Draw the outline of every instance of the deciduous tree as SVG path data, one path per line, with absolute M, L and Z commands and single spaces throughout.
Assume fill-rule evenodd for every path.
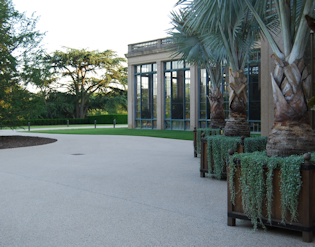
M 66 48 L 66 51 L 55 51 L 52 55 L 47 57 L 47 61 L 49 61 L 54 69 L 61 74 L 62 77 L 70 79 L 69 83 L 63 84 L 67 86 L 68 92 L 75 95 L 75 118 L 84 118 L 87 112 L 90 107 L 91 97 L 96 93 L 100 95 L 105 94 L 118 87 L 124 88 L 127 83 L 127 69 L 122 64 L 125 60 L 119 57 L 111 50 L 106 50 L 102 52 L 96 50 L 94 51 L 90 51 L 85 49 L 79 50 L 78 49 Z
M 43 36 L 44 35 L 35 30 L 35 26 L 37 19 L 32 16 L 29 18 L 15 10 L 12 4 L 11 0 L 0 0 L 0 123 L 1 121 L 3 126 L 5 122 L 13 128 L 17 120 L 30 117 L 35 117 L 40 111 L 40 105 L 37 100 L 36 96 L 28 92 L 21 84 L 22 76 L 22 70 L 23 64 L 27 64 L 33 56 L 41 50 L 39 45 Z

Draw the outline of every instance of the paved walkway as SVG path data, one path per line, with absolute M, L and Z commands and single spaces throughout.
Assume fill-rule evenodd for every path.
M 39 146 L 0 150 L 0 246 L 142 246 L 314 246 L 314 243 L 308 244 L 302 242 L 301 233 L 277 229 L 259 230 L 253 233 L 249 221 L 237 221 L 237 227 L 227 227 L 227 182 L 199 177 L 199 159 L 193 157 L 193 148 L 192 141 L 187 141 L 157 138 L 122 136 L 61 135 L 21 132 L 21 135 L 52 137 L 59 140 L 55 143 Z M 18 134 L 16 132 L 1 130 L 0 135 Z

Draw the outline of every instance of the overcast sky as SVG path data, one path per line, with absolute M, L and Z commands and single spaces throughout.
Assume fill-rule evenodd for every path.
M 119 56 L 123 57 L 128 49 L 128 44 L 136 43 L 166 37 L 166 30 L 170 28 L 170 14 L 177 0 L 56 0 L 52 1 L 46 0 L 12 0 L 15 7 L 19 12 L 25 12 L 29 17 L 34 11 L 36 16 L 41 16 L 36 27 L 42 32 L 47 32 L 44 41 L 45 46 L 49 52 L 59 49 L 63 46 L 79 49 L 84 48 L 102 51 L 108 49 L 116 51 Z

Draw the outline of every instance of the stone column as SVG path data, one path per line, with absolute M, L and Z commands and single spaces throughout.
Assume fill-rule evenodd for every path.
M 190 69 L 191 76 L 190 95 L 190 130 L 193 131 L 195 126 L 196 127 L 198 128 L 199 105 L 198 107 L 198 104 L 199 99 L 198 92 L 199 92 L 198 87 L 199 83 L 198 82 L 198 67 L 196 66 L 191 66 Z
M 274 68 L 274 64 L 271 56 L 273 53 L 267 40 L 265 39 L 261 39 L 261 74 L 260 72 L 261 80 L 261 136 L 268 136 L 273 126 L 274 120 L 274 106 L 273 93 L 271 79 L 271 74 Z
M 163 63 L 160 59 L 159 61 L 156 61 L 157 65 L 157 129 L 162 130 L 160 129 L 164 129 L 164 99 L 165 94 L 164 91 L 164 68 Z
M 128 65 L 128 128 L 130 129 L 134 129 L 135 127 L 135 75 L 135 67 L 132 65 Z

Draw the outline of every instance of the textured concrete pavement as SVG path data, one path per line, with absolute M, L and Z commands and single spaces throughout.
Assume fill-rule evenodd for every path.
M 199 177 L 199 159 L 193 157 L 193 141 L 187 141 L 157 138 L 121 136 L 61 135 L 30 133 L 26 132 L 20 133 L 1 130 L 0 135 L 8 135 L 12 134 L 51 137 L 59 140 L 55 143 L 39 146 L 0 150 L 0 246 L 171 246 L 314 246 L 314 243 L 302 243 L 301 233 L 273 228 L 253 232 L 249 221 L 237 221 L 237 227 L 227 227 L 227 182 Z

